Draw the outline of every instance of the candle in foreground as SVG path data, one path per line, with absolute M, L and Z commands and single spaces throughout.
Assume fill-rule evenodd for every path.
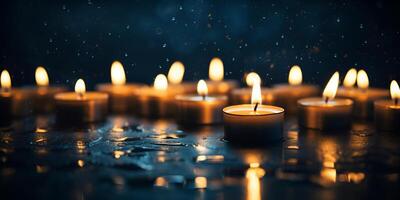
M 2 127 L 10 125 L 12 121 L 12 103 L 11 82 L 11 78 L 7 70 L 3 70 L 1 73 L 0 79 L 1 83 L 0 98 L 0 109 L 2 113 L 1 112 L 0 119 L 0 127 Z
M 292 115 L 297 113 L 297 100 L 308 97 L 317 96 L 319 92 L 319 88 L 314 85 L 302 84 L 303 78 L 302 72 L 300 66 L 295 65 L 289 70 L 288 83 L 290 84 L 280 84 L 274 85 L 273 89 L 275 101 L 275 104 L 284 108 L 286 114 Z
M 86 87 L 84 81 L 80 78 L 75 85 L 75 92 L 68 92 L 60 93 L 55 95 L 56 107 L 56 115 L 57 123 L 62 124 L 83 124 L 102 121 L 106 118 L 108 111 L 108 94 L 100 92 L 86 92 Z
M 248 86 L 249 87 L 243 88 L 238 88 L 234 89 L 230 92 L 229 99 L 229 105 L 245 104 L 251 101 L 252 89 L 253 83 L 261 83 L 261 79 L 259 75 L 254 72 L 250 72 L 252 73 L 247 74 L 245 79 Z M 261 90 L 262 100 L 264 104 L 274 104 L 274 97 L 272 89 L 267 88 L 263 87 Z
M 110 111 L 114 113 L 133 113 L 137 106 L 134 95 L 135 91 L 144 86 L 143 84 L 126 83 L 126 78 L 125 71 L 122 64 L 118 61 L 114 61 L 111 66 L 111 80 L 112 84 L 101 84 L 97 85 L 97 90 L 101 92 L 109 93 L 109 103 Z
M 65 87 L 55 86 L 50 86 L 49 83 L 50 83 L 48 74 L 45 68 L 41 66 L 40 66 L 36 68 L 35 73 L 35 79 L 37 87 L 33 88 L 31 88 L 33 93 L 34 93 L 34 97 L 33 101 L 34 112 L 39 113 L 48 113 L 53 111 L 55 106 L 54 96 L 58 93 L 63 92 L 67 90 Z
M 339 98 L 335 98 L 339 82 L 339 73 L 335 72 L 327 84 L 323 92 L 323 98 L 313 97 L 315 98 L 308 98 L 302 99 L 298 101 L 298 121 L 300 126 L 307 128 L 323 130 L 345 129 L 350 127 L 353 101 L 349 99 Z
M 392 100 L 379 100 L 374 102 L 375 124 L 377 128 L 377 129 L 387 131 L 395 131 L 399 132 L 400 130 L 400 89 L 398 83 L 394 80 L 393 80 L 390 85 L 390 92 Z
M 284 108 L 267 105 L 262 105 L 262 100 L 260 83 L 253 85 L 251 101 L 251 104 L 245 104 L 230 106 L 223 109 L 224 131 L 224 138 L 234 144 L 247 146 L 272 143 L 281 141 L 283 137 Z
M 167 78 L 168 78 L 169 85 L 168 86 L 169 90 L 173 90 L 177 93 L 192 94 L 196 93 L 196 83 L 194 82 L 183 82 L 184 72 L 185 74 L 185 68 L 182 62 L 178 61 L 175 61 L 171 66 L 168 72 Z
M 177 119 L 178 123 L 186 125 L 187 124 L 203 124 L 201 125 L 217 124 L 222 122 L 222 110 L 227 104 L 227 97 L 225 96 L 217 95 L 209 96 L 206 82 L 204 80 L 200 80 L 197 85 L 197 89 L 198 95 L 180 95 L 176 96 L 177 108 Z
M 209 94 L 222 94 L 226 95 L 227 94 L 233 89 L 237 87 L 238 87 L 238 85 L 237 81 L 233 80 L 224 80 L 224 66 L 222 60 L 218 58 L 213 58 L 210 63 L 209 66 L 209 81 L 207 81 L 208 91 L 209 89 Z

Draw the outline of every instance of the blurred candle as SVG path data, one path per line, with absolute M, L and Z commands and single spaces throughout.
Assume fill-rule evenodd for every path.
M 399 132 L 400 130 L 400 89 L 398 83 L 394 80 L 393 80 L 390 85 L 390 92 L 392 100 L 378 100 L 374 102 L 375 124 L 378 130 L 391 131 Z
M 285 109 L 285 113 L 290 115 L 297 113 L 297 100 L 308 97 L 317 96 L 319 92 L 319 88 L 317 86 L 313 85 L 302 84 L 303 78 L 302 72 L 300 66 L 295 65 L 289 70 L 288 83 L 290 84 L 280 84 L 274 85 L 273 90 L 275 100 L 275 104 L 284 108 Z
M 193 94 L 196 93 L 196 83 L 194 82 L 183 82 L 184 72 L 185 74 L 185 68 L 182 62 L 178 61 L 175 61 L 171 66 L 168 72 L 167 79 L 168 77 L 169 86 L 170 90 L 174 90 L 177 93 Z
M 111 78 L 111 84 L 101 84 L 97 85 L 97 90 L 101 92 L 109 93 L 109 103 L 110 111 L 114 113 L 133 113 L 137 106 L 135 99 L 134 94 L 139 88 L 145 86 L 142 84 L 130 83 L 126 83 L 126 78 L 125 71 L 122 64 L 118 61 L 114 61 L 111 66 L 111 72 L 110 70 Z
M 210 63 L 209 66 L 209 81 L 207 81 L 207 85 L 209 90 L 209 94 L 228 94 L 230 91 L 238 86 L 238 83 L 234 80 L 224 80 L 224 66 L 222 60 L 218 58 L 213 58 Z
M 227 104 L 227 97 L 219 95 L 209 96 L 206 82 L 204 80 L 200 80 L 197 85 L 197 91 L 198 95 L 177 95 L 176 100 L 178 107 L 177 121 L 181 124 L 204 124 L 217 124 L 222 122 L 222 110 Z
M 230 105 L 243 104 L 250 102 L 252 91 L 252 87 L 254 83 L 260 84 L 261 83 L 261 79 L 259 75 L 254 72 L 250 72 L 252 73 L 247 74 L 245 80 L 246 83 L 248 87 L 244 88 L 239 88 L 233 89 L 230 93 L 229 97 L 229 101 Z M 264 88 L 261 88 L 262 100 L 264 104 L 274 104 L 274 97 L 272 89 L 266 88 L 262 87 Z
M 344 79 L 343 82 L 343 86 L 339 88 L 338 87 L 337 95 L 338 97 L 342 97 L 353 98 L 357 90 L 354 86 L 356 84 L 357 78 L 357 70 L 353 68 L 351 68 L 346 74 Z
M 339 73 L 335 72 L 327 84 L 323 92 L 323 98 L 313 97 L 315 98 L 308 98 L 302 99 L 298 101 L 298 109 L 299 107 L 298 117 L 299 125 L 306 128 L 325 130 L 340 129 L 346 128 L 350 127 L 353 101 L 349 99 L 343 99 L 335 98 L 339 82 Z
M 12 103 L 11 82 L 11 78 L 7 70 L 3 70 L 1 73 L 0 79 L 1 83 L 0 97 L 0 109 L 2 113 L 0 116 L 0 127 L 2 127 L 10 125 L 12 121 Z
M 62 124 L 83 124 L 102 121 L 106 118 L 108 111 L 108 94 L 100 92 L 86 92 L 86 88 L 85 83 L 81 78 L 75 83 L 75 92 L 68 92 L 60 93 L 55 95 L 56 107 L 56 115 L 57 123 Z
M 284 109 L 279 107 L 266 105 L 262 105 L 262 99 L 260 83 L 254 84 L 253 85 L 251 100 L 251 104 L 245 104 L 230 106 L 223 109 L 224 131 L 224 138 L 234 144 L 248 146 L 278 142 L 282 140 L 283 136 L 283 131 Z

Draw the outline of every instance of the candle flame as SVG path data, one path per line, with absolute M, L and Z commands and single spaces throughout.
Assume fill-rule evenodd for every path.
M 209 66 L 209 78 L 214 81 L 222 81 L 224 77 L 224 68 L 222 60 L 218 58 L 213 58 L 210 63 Z
M 353 68 L 352 68 L 346 73 L 343 84 L 346 87 L 353 87 L 355 84 L 357 80 L 357 70 Z
M 49 84 L 49 80 L 47 72 L 44 67 L 40 66 L 36 68 L 35 73 L 35 79 L 38 86 L 48 86 Z
M 118 61 L 114 61 L 111 66 L 111 80 L 113 85 L 124 85 L 126 82 L 126 77 L 124 69 L 122 64 Z
M 300 85 L 302 82 L 302 72 L 300 67 L 296 65 L 295 65 L 290 69 L 289 74 L 288 81 L 290 85 Z
M 197 85 L 197 92 L 199 95 L 204 96 L 208 95 L 208 88 L 206 82 L 204 80 L 200 80 Z
M 4 89 L 8 90 L 11 89 L 11 78 L 9 72 L 7 70 L 3 70 L 1 74 L 1 78 L 0 76 L 1 82 L 1 88 Z
M 246 77 L 246 84 L 249 86 L 253 86 L 253 84 L 259 84 L 261 83 L 261 79 L 259 75 L 257 73 L 253 72 L 249 73 Z
M 82 95 L 86 92 L 86 88 L 85 83 L 83 79 L 78 79 L 75 85 L 75 92 Z
M 359 70 L 358 74 L 357 75 L 357 86 L 362 89 L 367 89 L 369 85 L 369 81 L 367 73 L 363 70 Z
M 163 90 L 163 91 L 167 90 L 168 86 L 168 82 L 166 76 L 163 74 L 158 74 L 155 79 L 154 84 L 154 88 L 157 90 Z
M 178 84 L 182 82 L 185 70 L 184 66 L 182 62 L 177 61 L 173 63 L 170 68 L 167 77 L 168 75 L 168 81 L 173 84 Z
M 252 87 L 251 104 L 262 104 L 262 100 L 261 91 L 260 83 L 255 84 L 254 83 Z
M 390 90 L 391 98 L 395 101 L 399 101 L 400 97 L 400 89 L 398 84 L 397 81 L 393 80 L 392 79 L 390 86 Z
M 339 72 L 335 72 L 330 79 L 325 88 L 323 92 L 323 96 L 326 101 L 330 100 L 335 98 L 339 82 Z

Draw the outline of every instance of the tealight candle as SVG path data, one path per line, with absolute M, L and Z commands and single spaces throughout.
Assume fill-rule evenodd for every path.
M 300 126 L 307 128 L 323 130 L 341 129 L 350 127 L 353 101 L 349 99 L 341 99 L 335 98 L 339 82 L 339 73 L 335 72 L 327 84 L 323 92 L 323 98 L 313 97 L 315 98 L 308 98 L 302 99 L 298 101 L 298 121 Z
M 227 104 L 227 96 L 208 96 L 208 90 L 206 82 L 204 80 L 200 80 L 197 85 L 197 89 L 198 95 L 180 95 L 176 96 L 177 108 L 177 119 L 178 123 L 186 125 L 187 124 L 201 124 L 205 125 L 212 124 L 217 124 L 222 122 L 222 110 Z
M 208 87 L 209 93 L 210 94 L 227 94 L 233 89 L 237 87 L 238 87 L 238 85 L 237 81 L 233 80 L 224 80 L 224 66 L 222 60 L 218 58 L 213 58 L 210 63 L 209 68 L 209 78 L 210 80 L 206 82 Z
M 100 92 L 86 92 L 86 87 L 84 81 L 80 78 L 75 85 L 75 92 L 68 92 L 60 93 L 55 95 L 56 107 L 56 119 L 59 124 L 82 124 L 102 121 L 105 119 L 108 112 L 108 94 Z
M 7 70 L 3 70 L 0 77 L 1 84 L 0 97 L 0 109 L 2 113 L 1 112 L 0 119 L 0 127 L 7 126 L 11 124 L 12 120 L 12 103 L 11 82 L 11 78 Z
M 345 92 L 341 92 L 339 96 L 348 97 L 354 101 L 354 106 L 353 115 L 358 118 L 363 119 L 371 119 L 373 116 L 374 105 L 374 101 L 381 99 L 385 99 L 389 97 L 389 91 L 384 89 L 372 88 L 368 88 L 369 84 L 368 74 L 363 70 L 359 70 L 357 74 L 357 85 L 358 89 L 348 90 Z
M 251 101 L 251 104 L 244 104 L 231 106 L 223 108 L 224 132 L 224 138 L 234 144 L 245 145 L 243 146 L 271 143 L 280 141 L 283 137 L 284 108 L 267 105 L 262 105 L 262 99 L 260 83 L 253 85 Z
M 196 83 L 194 82 L 183 82 L 184 72 L 185 72 L 185 68 L 182 62 L 178 61 L 175 61 L 171 66 L 168 72 L 167 78 L 169 83 L 168 88 L 177 92 L 177 93 L 192 94 L 196 93 Z
M 286 114 L 292 115 L 297 113 L 297 100 L 308 97 L 317 96 L 319 92 L 319 88 L 314 85 L 302 84 L 303 78 L 302 72 L 300 66 L 295 65 L 289 70 L 288 83 L 290 84 L 278 84 L 273 86 L 274 97 L 275 99 L 275 104 L 284 108 Z
M 356 83 L 357 79 L 357 70 L 353 68 L 351 68 L 346 74 L 344 79 L 343 82 L 343 86 L 338 88 L 337 95 L 339 97 L 353 98 L 355 95 L 357 91 L 357 89 L 353 87 Z
M 101 92 L 109 93 L 109 103 L 110 111 L 114 113 L 133 113 L 137 107 L 137 103 L 135 101 L 134 92 L 145 85 L 141 84 L 135 84 L 131 83 L 127 84 L 126 81 L 125 71 L 122 64 L 118 61 L 114 61 L 111 66 L 111 80 L 112 84 L 101 84 L 97 85 L 97 90 Z
M 394 80 L 393 80 L 390 85 L 390 92 L 392 100 L 379 100 L 374 102 L 375 123 L 377 129 L 387 131 L 400 131 L 400 89 L 398 83 Z
M 259 75 L 254 72 L 252 72 L 246 75 L 246 84 L 249 86 L 246 88 L 241 88 L 233 89 L 230 94 L 229 97 L 229 101 L 230 105 L 245 104 L 249 102 L 250 102 L 251 98 L 252 90 L 253 83 L 261 83 L 261 79 Z M 272 89 L 266 88 L 261 88 L 261 90 L 262 100 L 264 104 L 274 104 L 274 97 Z

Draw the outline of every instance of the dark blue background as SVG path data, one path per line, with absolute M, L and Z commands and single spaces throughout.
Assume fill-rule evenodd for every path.
M 209 60 L 215 56 L 221 57 L 225 64 L 226 78 L 240 79 L 244 72 L 255 70 L 261 75 L 266 85 L 286 81 L 289 67 L 296 63 L 302 66 L 305 82 L 324 84 L 335 70 L 340 70 L 342 77 L 349 67 L 363 68 L 367 70 L 372 85 L 387 87 L 391 79 L 399 79 L 399 59 L 400 31 L 398 11 L 400 7 L 395 2 L 381 1 L 308 1 L 285 0 L 281 1 L 178 1 L 174 0 L 162 1 L 69 1 L 34 0 L 30 1 L 17 0 L 0 3 L 0 23 L 1 27 L 0 48 L 0 68 L 10 70 L 15 85 L 34 84 L 34 71 L 37 65 L 44 65 L 48 70 L 52 82 L 73 85 L 78 76 L 84 78 L 90 87 L 99 82 L 109 81 L 109 68 L 112 60 L 119 60 L 124 64 L 129 81 L 151 83 L 157 73 L 166 73 L 173 60 L 182 60 L 186 67 L 185 80 L 195 80 L 207 77 Z

